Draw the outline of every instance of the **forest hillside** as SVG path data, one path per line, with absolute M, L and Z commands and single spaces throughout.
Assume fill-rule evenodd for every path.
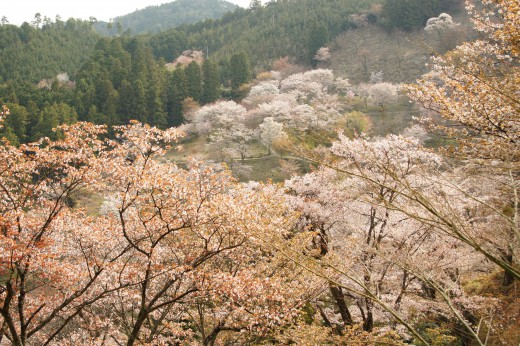
M 191 24 L 209 19 L 219 19 L 226 13 L 235 10 L 238 6 L 224 0 L 177 0 L 172 2 L 166 3 L 156 6 L 150 6 L 140 10 L 113 18 L 110 23 L 102 22 L 96 23 L 95 28 L 100 34 L 107 35 L 115 35 L 122 32 L 128 31 L 134 34 L 159 32 L 187 24 Z
M 72 77 L 88 59 L 99 37 L 92 28 L 93 22 L 71 19 L 66 21 L 58 20 L 54 21 L 37 15 L 32 24 L 24 23 L 19 27 L 9 24 L 0 25 L 0 83 L 5 83 L 9 81 L 21 81 L 35 83 L 45 78 L 50 78 L 64 71 Z

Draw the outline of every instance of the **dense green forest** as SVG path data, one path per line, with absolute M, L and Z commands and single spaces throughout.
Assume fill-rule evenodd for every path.
M 206 51 L 217 60 L 225 59 L 235 52 L 244 50 L 251 56 L 252 64 L 265 67 L 274 59 L 289 55 L 301 63 L 311 64 L 309 56 L 314 54 L 316 49 L 326 44 L 332 38 L 344 31 L 355 27 L 354 22 L 350 19 L 350 15 L 370 10 L 371 5 L 381 2 L 377 0 L 342 0 L 338 1 L 322 0 L 302 0 L 300 1 L 277 1 L 268 3 L 265 7 L 253 7 L 246 10 L 238 10 L 234 13 L 224 17 L 218 21 L 208 21 L 190 26 L 182 27 L 177 30 L 187 33 L 188 39 L 188 45 L 194 48 Z
M 194 23 L 208 19 L 217 19 L 223 16 L 227 12 L 235 10 L 237 6 L 229 2 L 222 0 L 178 0 L 173 2 L 167 3 L 157 6 L 150 6 L 134 12 L 114 18 L 110 23 L 102 22 L 96 23 L 95 27 L 98 32 L 102 34 L 106 34 L 115 35 L 123 31 L 129 30 L 131 33 L 136 34 L 147 32 L 158 32 L 177 27 L 181 25 Z
M 10 81 L 0 88 L 0 97 L 6 101 L 12 112 L 7 118 L 3 131 L 6 136 L 16 143 L 36 140 L 42 136 L 56 137 L 51 130 L 60 124 L 84 120 L 100 124 L 116 125 L 124 124 L 133 119 L 163 128 L 183 124 L 182 104 L 185 99 L 190 98 L 201 104 L 215 102 L 226 89 L 229 96 L 241 85 L 248 82 L 252 76 L 248 56 L 242 52 L 230 57 L 234 64 L 221 71 L 217 63 L 206 59 L 201 66 L 194 62 L 185 67 L 180 66 L 171 72 L 167 72 L 164 59 L 155 60 L 149 45 L 142 38 L 120 37 L 115 39 L 105 38 L 98 41 L 89 60 L 77 73 L 75 86 L 55 80 L 48 88 L 42 88 L 29 82 Z M 222 80 L 226 81 L 230 88 L 222 88 Z
M 422 27 L 430 14 L 454 7 L 461 1 L 443 0 L 431 0 L 428 6 L 420 6 L 411 0 L 408 9 L 412 23 L 393 15 L 399 12 L 403 4 L 390 0 L 383 2 L 379 0 L 320 0 L 282 1 L 278 0 L 264 5 L 253 2 L 248 10 L 239 8 L 217 20 L 208 20 L 155 34 L 132 36 L 127 33 L 110 38 L 100 38 L 93 29 L 94 21 L 60 20 L 53 21 L 37 16 L 32 24 L 24 23 L 21 27 L 5 24 L 0 26 L 0 82 L 0 97 L 13 110 L 3 130 L 4 135 L 16 142 L 36 140 L 41 136 L 57 136 L 51 132 L 57 124 L 86 120 L 101 124 L 124 124 L 133 118 L 162 128 L 183 124 L 183 104 L 188 98 L 200 104 L 211 103 L 220 98 L 239 99 L 245 95 L 239 87 L 251 80 L 254 71 L 268 69 L 273 60 L 287 56 L 293 61 L 308 66 L 315 65 L 314 55 L 318 49 L 330 43 L 339 34 L 367 23 L 385 28 L 409 29 Z M 168 72 L 164 64 L 173 60 L 185 50 L 202 50 L 210 58 L 200 65 L 194 63 Z M 59 72 L 69 73 L 72 82 L 62 81 L 55 78 Z M 43 79 L 47 79 L 43 87 L 35 84 Z
M 424 27 L 427 19 L 449 9 L 458 8 L 462 2 L 458 0 L 430 0 L 426 1 L 416 0 L 405 1 L 357 0 L 278 0 L 269 2 L 264 6 L 253 6 L 246 10 L 240 8 L 216 21 L 210 20 L 172 30 L 168 33 L 176 36 L 176 31 L 184 32 L 188 39 L 188 47 L 207 51 L 216 61 L 225 59 L 235 52 L 245 50 L 251 58 L 253 65 L 265 67 L 274 59 L 285 56 L 290 56 L 300 63 L 311 64 L 315 52 L 339 34 L 347 30 L 359 27 L 359 17 L 363 15 L 369 23 L 389 28 L 411 30 Z
M 396 28 L 410 31 L 425 25 L 428 19 L 437 16 L 442 12 L 451 11 L 455 8 L 460 7 L 462 1 L 456 0 L 387 0 L 384 4 L 383 8 L 384 20 L 386 26 L 390 28 Z
M 55 21 L 36 15 L 32 24 L 24 23 L 19 27 L 7 24 L 0 25 L 0 83 L 12 80 L 37 82 L 45 78 L 50 78 L 61 72 L 66 72 L 72 75 L 78 71 L 80 66 L 87 61 L 99 37 L 97 33 L 92 29 L 93 22 L 73 19 L 62 21 L 58 17 Z

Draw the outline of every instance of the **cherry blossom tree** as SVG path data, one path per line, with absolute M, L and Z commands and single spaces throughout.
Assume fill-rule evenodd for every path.
M 330 49 L 327 47 L 321 47 L 316 53 L 313 59 L 319 63 L 326 63 L 330 60 L 331 56 Z
M 270 102 L 259 104 L 258 108 L 261 113 L 263 113 L 264 117 L 272 117 L 281 121 L 290 117 L 291 108 L 296 107 L 298 104 L 294 95 L 283 94 L 278 97 Z
M 459 23 L 455 23 L 450 15 L 446 13 L 441 13 L 438 17 L 434 17 L 430 18 L 427 22 L 424 30 L 427 32 L 433 32 L 437 34 L 441 39 L 445 31 L 452 30 L 459 26 Z
M 468 167 L 472 167 L 471 174 L 479 176 L 490 184 L 494 181 L 500 181 L 500 188 L 494 198 L 479 196 L 478 200 L 482 208 L 489 210 L 489 215 L 504 222 L 509 226 L 503 226 L 509 231 L 498 234 L 501 245 L 493 246 L 497 239 L 481 240 L 472 244 L 476 251 L 486 254 L 495 263 L 505 270 L 505 283 L 511 283 L 514 278 L 519 279 L 518 264 L 518 251 L 520 247 L 518 195 L 518 163 L 520 158 L 518 79 L 520 72 L 518 61 L 520 52 L 518 39 L 520 18 L 517 2 L 485 0 L 482 8 L 478 9 L 468 1 L 467 6 L 476 30 L 483 35 L 481 39 L 463 44 L 445 56 L 433 59 L 432 72 L 428 74 L 416 85 L 407 86 L 410 96 L 423 107 L 440 115 L 441 119 L 426 118 L 425 122 L 433 129 L 453 139 L 456 143 L 448 153 L 468 163 Z M 495 250 L 500 250 L 503 255 L 498 255 Z M 496 249 L 490 252 L 489 247 Z M 455 232 L 456 237 L 462 236 Z M 482 191 L 483 184 L 478 191 Z
M 445 133 L 456 138 L 460 146 L 458 152 L 465 155 L 487 159 L 497 159 L 514 162 L 518 161 L 519 152 L 518 86 L 516 82 L 520 69 L 516 63 L 519 59 L 518 26 L 520 19 L 515 2 L 499 1 L 484 1 L 485 9 L 479 11 L 468 3 L 468 7 L 476 30 L 487 36 L 483 39 L 465 43 L 446 56 L 433 58 L 432 73 L 428 74 L 416 85 L 406 86 L 414 100 L 424 107 L 441 115 L 443 119 L 462 125 L 458 127 L 444 127 Z M 486 73 L 482 74 L 483 69 Z
M 181 134 L 175 129 L 163 131 L 136 123 L 116 129 L 117 139 L 104 141 L 105 128 L 81 123 L 60 128 L 64 139 L 54 142 L 44 139 L 36 143 L 15 148 L 6 143 L 0 150 L 2 170 L 0 177 L 0 261 L 1 265 L 0 298 L 0 340 L 16 345 L 42 345 L 59 343 L 63 345 L 134 344 L 160 344 L 201 340 L 206 344 L 214 344 L 221 332 L 247 332 L 252 338 L 267 333 L 273 327 L 289 323 L 306 297 L 294 268 L 269 247 L 269 239 L 283 235 L 292 223 L 292 215 L 283 205 L 282 194 L 271 191 L 253 190 L 235 183 L 229 174 L 195 162 L 186 171 L 160 159 L 170 144 L 175 143 Z M 89 216 L 75 206 L 75 191 L 102 192 L 109 200 L 101 216 Z M 244 341 L 247 334 L 237 333 Z M 207 323 L 200 324 L 201 315 Z
M 340 95 L 345 96 L 352 92 L 352 86 L 349 80 L 344 78 L 338 77 L 335 79 L 334 86 L 335 89 Z
M 211 147 L 220 149 L 222 153 L 226 152 L 228 156 L 232 158 L 239 155 L 243 163 L 249 150 L 249 143 L 254 137 L 254 130 L 246 126 L 247 119 L 247 111 L 243 106 L 238 104 L 233 101 L 224 101 L 205 106 L 195 113 L 193 121 L 191 125 L 198 134 L 203 135 L 208 135 Z
M 289 127 L 301 131 L 305 131 L 310 128 L 318 126 L 319 122 L 317 110 L 313 106 L 305 104 L 299 104 L 299 105 L 292 107 L 286 117 L 281 119 Z
M 498 224 L 464 215 L 464 211 L 472 208 L 472 200 L 460 190 L 467 176 L 456 170 L 446 178 L 447 171 L 440 156 L 420 148 L 418 141 L 392 136 L 376 141 L 369 141 L 364 138 L 350 139 L 340 135 L 340 141 L 333 145 L 332 150 L 336 158 L 319 171 L 290 180 L 287 184 L 292 196 L 291 204 L 303 215 L 297 228 L 310 233 L 311 252 L 298 259 L 302 265 L 317 275 L 331 282 L 330 295 L 337 309 L 341 326 L 349 326 L 361 319 L 364 330 L 371 330 L 376 322 L 390 324 L 396 320 L 419 340 L 423 337 L 416 331 L 411 320 L 425 318 L 434 311 L 444 318 L 451 318 L 462 324 L 475 340 L 483 342 L 478 333 L 479 318 L 489 319 L 486 309 L 494 303 L 478 297 L 468 297 L 461 288 L 459 275 L 484 262 L 485 255 L 476 256 L 470 242 L 487 233 L 487 227 Z M 458 226 L 475 237 L 453 237 L 453 230 L 442 224 L 448 220 L 457 220 Z M 334 314 L 323 310 L 322 318 L 329 323 L 338 323 Z M 427 199 L 429 210 L 421 203 Z M 292 255 L 298 258 L 298 254 L 293 251 Z
M 318 98 L 327 92 L 328 88 L 332 87 L 334 83 L 334 76 L 331 70 L 319 69 L 306 72 L 294 74 L 281 81 L 280 88 L 281 92 L 289 92 L 294 93 L 297 97 L 309 100 L 316 98 Z
M 351 83 L 346 79 L 335 77 L 331 70 L 318 69 L 291 75 L 281 81 L 275 80 L 264 81 L 252 88 L 250 94 L 243 100 L 243 104 L 249 109 L 248 115 L 253 116 L 248 120 L 255 120 L 245 122 L 247 127 L 256 130 L 265 118 L 272 117 L 277 122 L 297 131 L 308 131 L 313 129 L 326 130 L 340 122 L 343 112 L 350 109 L 348 102 L 353 96 Z M 339 96 L 349 96 L 348 100 Z
M 0 176 L 0 305 L 1 326 L 0 340 L 5 339 L 13 345 L 45 344 L 56 343 L 73 325 L 78 329 L 96 325 L 97 321 L 88 314 L 88 308 L 122 286 L 111 280 L 112 262 L 125 247 L 113 235 L 102 219 L 94 220 L 87 217 L 80 211 L 71 210 L 75 191 L 89 188 L 96 189 L 98 176 L 102 164 L 98 157 L 104 147 L 98 136 L 105 132 L 103 127 L 83 124 L 63 128 L 68 135 L 62 140 L 51 142 L 47 139 L 17 148 L 5 143 L 0 148 L 2 172 Z
M 276 82 L 270 81 L 266 81 L 268 82 L 263 82 L 259 84 L 252 87 L 249 93 L 248 97 L 262 96 L 267 95 L 275 95 L 279 94 L 278 83 Z
M 257 271 L 269 257 L 261 243 L 249 237 L 254 234 L 269 234 L 285 227 L 286 218 L 278 218 L 279 224 L 272 223 L 273 229 L 265 228 L 266 224 L 262 220 L 243 219 L 247 215 L 264 216 L 267 198 L 242 190 L 238 185 L 234 186 L 228 172 L 216 173 L 209 167 L 195 162 L 188 171 L 180 171 L 175 166 L 161 164 L 149 159 L 147 153 L 153 152 L 153 146 L 144 146 L 137 151 L 146 154 L 135 159 L 124 174 L 116 176 L 112 186 L 118 186 L 119 202 L 115 216 L 119 219 L 119 228 L 130 248 L 124 259 L 125 269 L 118 279 L 129 284 L 129 288 L 114 298 L 109 307 L 118 317 L 116 324 L 121 334 L 126 335 L 128 345 L 141 341 L 166 340 L 186 337 L 182 333 L 172 336 L 162 333 L 165 324 L 187 327 L 193 313 L 193 305 L 200 309 L 200 314 L 216 316 L 211 324 L 208 316 L 203 321 L 198 317 L 198 330 L 205 344 L 212 344 L 221 331 L 239 331 L 250 328 L 252 332 L 269 321 L 260 314 L 275 313 L 278 304 L 272 307 L 263 307 L 259 304 L 262 294 L 266 294 L 265 301 L 274 304 L 276 297 L 268 291 L 279 289 L 274 278 L 262 288 L 256 281 L 261 282 L 262 274 Z M 260 305 L 255 309 L 244 309 L 244 304 L 250 299 Z M 118 169 L 125 161 L 113 162 Z M 298 307 L 298 299 L 287 309 Z M 251 285 L 257 286 L 257 291 L 250 291 Z M 290 312 L 278 310 L 286 317 Z M 136 134 L 140 141 L 143 133 Z
M 224 128 L 230 128 L 235 124 L 240 122 L 246 112 L 246 109 L 233 101 L 223 101 L 208 105 L 203 107 L 196 112 L 192 123 L 199 134 L 209 134 L 213 129 Z
M 384 75 L 382 71 L 377 71 L 379 72 L 371 72 L 370 77 L 370 83 L 374 84 L 383 82 L 383 77 Z
M 369 102 L 373 105 L 379 105 L 383 106 L 392 103 L 397 103 L 398 88 L 395 84 L 384 82 L 380 82 L 382 83 L 377 83 L 370 86 L 368 90 L 368 98 Z
M 272 117 L 268 117 L 263 120 L 265 121 L 260 125 L 260 138 L 264 144 L 268 149 L 268 155 L 272 154 L 271 153 L 271 148 L 272 144 L 276 139 L 284 136 L 283 128 L 283 124 L 277 123 Z

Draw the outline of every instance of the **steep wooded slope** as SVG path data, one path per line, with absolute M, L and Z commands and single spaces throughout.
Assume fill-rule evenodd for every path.
M 147 32 L 158 32 L 177 27 L 184 24 L 190 24 L 209 19 L 217 19 L 223 16 L 227 12 L 235 10 L 237 6 L 225 0 L 175 0 L 177 1 L 167 3 L 157 6 L 150 6 L 134 12 L 114 18 L 113 23 L 117 23 L 110 30 L 106 28 L 107 23 L 100 22 L 95 28 L 102 34 L 117 34 L 118 28 L 116 28 L 120 22 L 120 30 L 124 31 L 129 30 L 133 33 L 137 34 Z

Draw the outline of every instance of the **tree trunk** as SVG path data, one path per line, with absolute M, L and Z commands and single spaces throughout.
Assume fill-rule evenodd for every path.
M 504 270 L 503 281 L 504 282 L 502 282 L 504 286 L 508 286 L 512 284 L 515 280 L 515 276 L 510 272 L 506 270 Z M 510 266 L 514 265 L 513 264 L 513 255 L 511 246 L 508 246 L 508 250 L 509 250 L 504 259 L 505 259 Z
M 329 285 L 332 296 L 333 297 L 335 301 L 339 311 L 342 318 L 342 320 L 345 326 L 349 326 L 353 324 L 352 316 L 351 315 L 348 309 L 348 307 L 345 301 L 345 298 L 343 293 L 341 287 L 335 285 L 331 283 Z
M 141 310 L 137 318 L 132 330 L 131 334 L 130 334 L 126 345 L 128 346 L 132 346 L 137 340 L 139 333 L 148 313 L 145 310 Z
M 15 323 L 16 323 L 12 317 L 10 311 L 10 305 L 12 301 L 15 296 L 15 292 L 14 291 L 13 286 L 9 280 L 6 284 L 5 292 L 6 291 L 3 303 L 3 307 L 0 311 L 0 315 L 2 316 L 4 320 L 3 325 L 7 324 L 7 328 L 11 335 L 11 341 L 13 346 L 23 346 L 22 342 L 16 328 Z
M 436 290 L 425 282 L 421 282 L 421 289 L 426 297 L 430 299 L 435 299 L 436 297 Z
M 374 323 L 372 309 L 372 302 L 367 299 L 366 300 L 366 304 L 365 302 L 367 309 L 366 318 L 364 319 L 363 328 L 364 331 L 371 332 L 373 328 Z
M 374 321 L 373 320 L 373 315 L 371 311 L 370 310 L 367 314 L 367 317 L 363 324 L 363 330 L 369 332 L 371 332 L 373 328 Z
M 215 343 L 217 337 L 221 330 L 221 327 L 220 322 L 219 324 L 203 341 L 203 345 L 206 346 L 213 346 Z
M 332 324 L 324 312 L 322 308 L 318 306 L 317 308 L 323 320 L 323 325 L 326 327 L 332 328 Z

